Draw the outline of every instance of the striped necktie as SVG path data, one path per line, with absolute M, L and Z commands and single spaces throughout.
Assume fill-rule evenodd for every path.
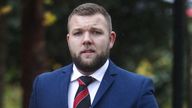
M 87 76 L 80 76 L 82 77 L 78 78 L 79 87 L 75 96 L 73 107 L 74 108 L 89 108 L 91 105 L 89 92 L 87 86 L 95 80 L 94 78 Z

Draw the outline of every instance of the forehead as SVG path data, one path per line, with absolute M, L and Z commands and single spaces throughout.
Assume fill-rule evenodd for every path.
M 74 29 L 85 29 L 93 27 L 104 29 L 108 27 L 107 24 L 107 22 L 103 15 L 99 14 L 94 14 L 96 15 L 87 16 L 73 15 L 69 21 L 68 24 L 69 30 Z

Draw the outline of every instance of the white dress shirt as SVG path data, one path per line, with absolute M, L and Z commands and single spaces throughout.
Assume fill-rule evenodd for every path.
M 107 69 L 109 64 L 109 60 L 107 60 L 105 64 L 95 72 L 94 73 L 89 76 L 91 76 L 97 80 L 92 83 L 88 85 L 89 95 L 90 93 L 91 105 L 93 101 L 97 91 L 99 87 L 105 73 Z M 75 65 L 73 63 L 73 73 L 72 73 L 69 87 L 68 96 L 68 108 L 73 108 L 73 104 L 75 96 L 76 93 L 79 86 L 77 79 L 81 76 L 85 76 L 84 75 L 80 73 Z

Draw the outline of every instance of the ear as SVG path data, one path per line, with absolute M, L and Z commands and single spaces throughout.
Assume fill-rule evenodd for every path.
M 67 39 L 67 43 L 69 39 L 69 33 L 68 32 L 66 39 Z
M 112 48 L 115 42 L 116 38 L 116 33 L 113 31 L 112 30 L 109 37 L 110 45 L 110 50 Z

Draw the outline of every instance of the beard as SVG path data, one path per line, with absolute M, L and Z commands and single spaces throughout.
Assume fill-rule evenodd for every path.
M 107 52 L 102 52 L 101 54 L 96 56 L 97 57 L 92 58 L 92 60 L 88 62 L 83 60 L 83 59 L 80 55 L 76 56 L 75 54 L 72 54 L 72 59 L 77 68 L 83 73 L 87 75 L 89 75 L 93 73 L 97 70 L 102 66 L 103 66 L 107 59 L 108 59 L 109 55 L 109 51 L 105 51 Z

